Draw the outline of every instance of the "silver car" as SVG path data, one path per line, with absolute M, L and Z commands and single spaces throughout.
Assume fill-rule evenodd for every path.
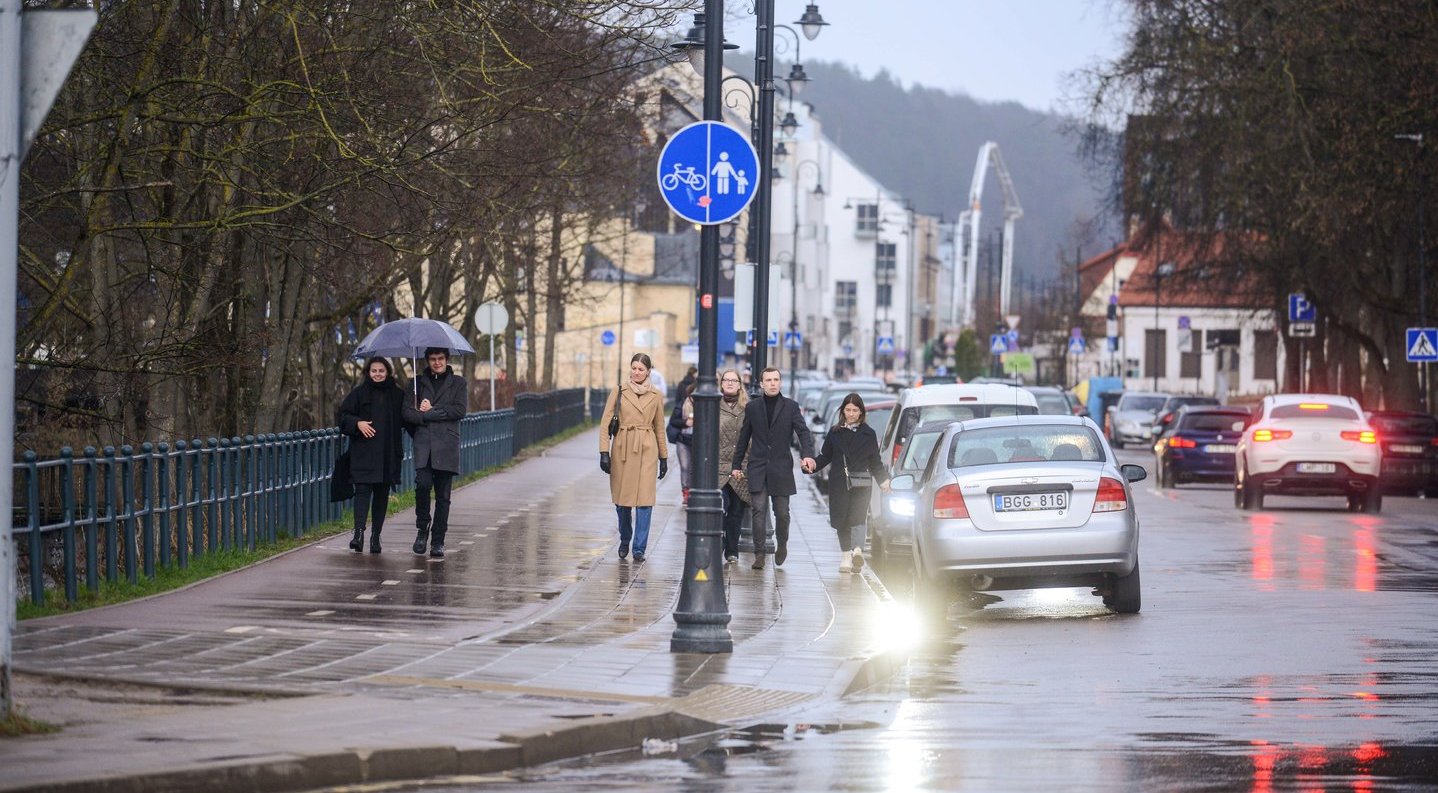
M 1170 394 L 1151 392 L 1125 392 L 1114 407 L 1110 408 L 1109 425 L 1109 437 L 1114 449 L 1122 449 L 1126 443 L 1149 445 L 1153 437 L 1153 426 L 1159 411 L 1169 399 Z
M 897 476 L 890 485 L 916 488 L 914 554 L 916 593 L 921 604 L 943 610 L 956 595 L 975 605 L 999 600 L 986 591 L 1091 586 L 1109 608 L 1124 614 L 1140 611 L 1139 525 L 1129 484 L 1147 477 L 1142 465 L 1120 465 L 1096 426 L 1089 418 L 1038 415 L 979 419 L 952 423 L 943 433 L 919 482 L 908 482 Z

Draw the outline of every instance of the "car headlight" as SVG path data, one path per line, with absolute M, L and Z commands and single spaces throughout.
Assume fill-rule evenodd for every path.
M 1125 420 L 1119 422 L 1119 428 L 1125 431 L 1136 432 L 1140 426 L 1136 421 Z
M 915 499 L 911 496 L 891 496 L 887 498 L 887 508 L 893 515 L 904 517 L 913 517 L 915 513 Z

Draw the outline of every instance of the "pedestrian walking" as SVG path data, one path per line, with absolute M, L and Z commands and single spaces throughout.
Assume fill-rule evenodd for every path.
M 443 558 L 453 479 L 460 470 L 460 421 L 468 412 L 468 385 L 448 364 L 447 348 L 432 347 L 425 350 L 426 370 L 417 377 L 416 392 L 412 400 L 406 397 L 403 415 L 413 434 L 414 461 L 416 476 L 416 517 L 417 535 L 412 547 L 413 554 L 423 555 L 427 544 L 431 558 Z M 433 514 L 431 514 L 431 491 L 433 495 Z
M 626 560 L 632 548 L 635 562 L 644 562 L 653 506 L 656 500 L 657 479 L 664 479 L 668 470 L 668 450 L 665 438 L 665 416 L 663 397 L 649 382 L 652 365 L 649 355 L 638 353 L 631 358 L 629 381 L 615 390 L 607 400 L 600 427 L 614 427 L 614 434 L 602 433 L 600 439 L 600 467 L 610 478 L 611 497 L 616 508 L 620 538 L 619 557 Z
M 674 444 L 674 449 L 678 460 L 683 504 L 687 507 L 692 480 L 693 403 L 692 398 L 695 382 L 691 380 L 687 386 L 681 381 L 675 407 L 670 418 L 667 438 Z
M 885 493 L 889 491 L 888 476 L 883 464 L 875 431 L 865 422 L 866 408 L 858 393 L 850 393 L 841 401 L 840 424 L 827 434 L 812 473 L 831 464 L 837 466 L 829 473 L 827 488 L 828 492 L 830 524 L 836 530 L 842 554 L 839 571 L 845 573 L 862 569 L 864 562 L 862 548 L 872 488 L 876 482 Z
M 801 466 L 806 473 L 812 471 L 814 466 L 812 438 L 795 401 L 782 395 L 781 373 L 777 368 L 769 367 L 761 372 L 761 397 L 749 402 L 735 447 L 731 476 L 746 478 L 751 495 L 753 534 L 755 553 L 752 569 L 763 569 L 765 565 L 771 502 L 776 538 L 775 566 L 781 566 L 786 559 L 790 520 L 789 497 L 797 492 L 790 443 L 792 437 L 797 437 L 802 455 Z
M 381 553 L 381 536 L 391 488 L 400 483 L 403 454 L 403 427 L 402 410 L 406 395 L 396 382 L 390 362 L 380 356 L 367 360 L 364 380 L 347 395 L 337 410 L 337 422 L 342 433 L 348 437 L 351 478 L 354 486 L 353 507 L 353 535 L 348 547 L 356 553 L 363 552 L 366 520 L 369 515 L 370 533 L 369 552 Z
M 723 549 L 726 564 L 738 565 L 738 544 L 741 525 L 751 499 L 748 486 L 744 479 L 733 477 L 733 463 L 734 453 L 744 420 L 745 410 L 748 400 L 740 374 L 736 369 L 727 369 L 720 376 L 719 429 L 719 487 L 723 501 Z

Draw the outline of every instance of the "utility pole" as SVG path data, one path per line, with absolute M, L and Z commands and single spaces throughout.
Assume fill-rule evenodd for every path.
M 9 474 L 14 458 L 16 311 L 18 292 L 18 224 L 20 165 L 33 138 L 98 19 L 94 9 L 22 11 L 21 0 L 0 0 L 0 459 L 8 470 L 0 480 L 0 515 L 5 516 L 0 531 L 0 610 L 0 719 L 8 718 L 14 708 L 11 682 L 12 648 L 18 587 L 12 515 L 14 503 L 13 476 Z M 41 548 L 29 548 L 30 554 L 42 553 Z

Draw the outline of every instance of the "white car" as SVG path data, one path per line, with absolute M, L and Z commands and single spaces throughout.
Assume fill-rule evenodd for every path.
M 1129 484 L 1147 477 L 1142 465 L 1120 465 L 1094 422 L 1081 416 L 1028 415 L 952 422 L 939 439 L 919 483 L 906 474 L 894 478 L 890 487 L 916 487 L 914 535 L 915 588 L 920 606 L 945 611 L 951 597 L 965 597 L 972 606 L 999 599 L 975 594 L 989 591 L 1090 586 L 1109 608 L 1124 614 L 1140 611 L 1139 525 Z
M 1235 506 L 1248 510 L 1262 509 L 1266 494 L 1346 496 L 1349 510 L 1379 513 L 1382 499 L 1378 484 L 1382 454 L 1377 435 L 1354 398 L 1328 394 L 1284 394 L 1265 396 L 1251 425 L 1243 432 L 1236 449 Z

